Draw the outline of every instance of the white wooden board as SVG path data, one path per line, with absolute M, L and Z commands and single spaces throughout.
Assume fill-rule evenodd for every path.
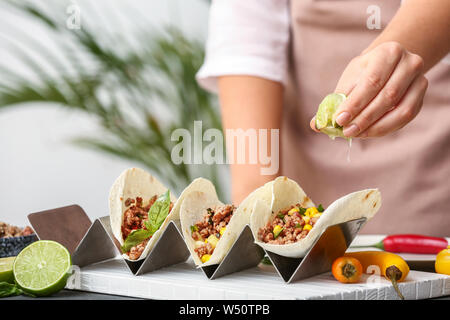
M 194 264 L 190 261 L 139 276 L 131 275 L 124 262 L 118 259 L 114 259 L 80 269 L 80 279 L 69 284 L 70 288 L 79 290 L 117 295 L 157 299 L 264 299 L 378 299 L 382 300 L 398 298 L 390 282 L 381 277 L 364 275 L 361 283 L 355 284 L 342 284 L 336 281 L 330 273 L 324 274 L 291 284 L 285 284 L 272 267 L 263 265 L 214 280 L 208 280 L 201 270 L 195 268 Z M 411 271 L 405 281 L 399 284 L 401 290 L 406 299 L 422 299 L 450 295 L 450 276 L 416 271 Z

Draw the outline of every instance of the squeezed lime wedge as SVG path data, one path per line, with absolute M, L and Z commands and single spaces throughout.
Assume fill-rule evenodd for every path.
M 316 116 L 315 125 L 318 130 L 328 135 L 332 139 L 337 137 L 348 138 L 344 136 L 342 127 L 338 125 L 335 121 L 335 114 L 339 106 L 346 98 L 345 94 L 337 93 L 333 93 L 326 96 L 320 104 Z
M 4 258 L 0 258 L 0 282 L 3 282 L 14 283 L 13 268 L 13 264 L 16 257 L 8 257 Z
M 59 291 L 65 287 L 68 277 L 70 276 L 71 260 L 70 254 L 66 248 L 57 242 L 46 240 L 42 240 L 33 243 L 22 250 L 16 258 L 13 265 L 13 271 L 15 280 L 20 288 L 24 291 L 37 296 L 45 296 L 50 295 Z

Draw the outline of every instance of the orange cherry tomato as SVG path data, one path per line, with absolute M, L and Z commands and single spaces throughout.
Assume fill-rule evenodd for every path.
M 362 264 L 356 258 L 348 257 L 339 257 L 333 262 L 332 269 L 332 273 L 335 278 L 342 283 L 355 283 L 359 281 L 363 272 Z

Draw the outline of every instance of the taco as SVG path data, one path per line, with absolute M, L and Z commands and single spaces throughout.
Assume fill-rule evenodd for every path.
M 179 220 L 179 212 L 181 204 L 185 196 L 192 190 L 204 190 L 213 187 L 209 182 L 204 179 L 196 179 L 187 187 L 183 191 L 178 199 L 160 182 L 150 174 L 144 170 L 137 168 L 132 168 L 124 171 L 116 180 L 111 188 L 109 196 L 110 220 L 111 227 L 113 234 L 120 244 L 124 258 L 135 261 L 145 258 L 161 235 L 168 223 L 172 220 Z
M 269 206 L 271 202 L 271 184 L 274 182 L 270 182 L 254 191 L 237 207 L 231 204 L 225 204 L 220 201 L 214 188 L 191 192 L 185 198 L 181 206 L 180 213 L 181 226 L 184 238 L 195 264 L 200 267 L 217 264 L 221 262 L 243 229 L 250 221 L 251 210 L 255 203 L 256 199 Z
M 266 250 L 283 256 L 297 258 L 303 257 L 326 228 L 332 225 L 364 217 L 368 219 L 372 218 L 381 206 L 381 196 L 378 189 L 367 189 L 349 194 L 337 200 L 325 209 L 321 205 L 315 206 L 302 189 L 296 182 L 285 177 L 277 177 L 272 185 L 272 202 L 269 207 L 266 201 L 255 201 L 250 220 L 250 225 L 256 243 Z

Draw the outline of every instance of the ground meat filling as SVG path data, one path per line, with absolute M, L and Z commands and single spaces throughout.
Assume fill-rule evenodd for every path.
M 285 244 L 294 243 L 306 237 L 312 228 L 317 222 L 323 212 L 323 208 L 320 205 L 318 208 L 314 207 L 306 209 L 301 207 L 299 203 L 295 205 L 280 211 L 272 220 L 267 223 L 265 227 L 260 228 L 257 235 L 259 240 L 266 243 L 275 244 Z
M 146 229 L 144 222 L 148 220 L 148 213 L 151 207 L 154 203 L 158 196 L 154 195 L 148 202 L 144 207 L 143 203 L 143 199 L 140 197 L 136 197 L 135 199 L 129 198 L 125 200 L 125 206 L 128 207 L 124 213 L 124 216 L 122 226 L 122 234 L 124 241 L 133 230 L 142 229 Z M 126 252 L 131 260 L 137 260 L 141 255 L 148 241 L 151 237 L 145 240 L 137 245 L 131 248 L 129 252 Z M 169 211 L 172 210 L 173 204 L 171 201 Z
M 151 237 L 150 238 L 131 248 L 129 252 L 128 251 L 128 255 L 131 260 L 138 260 L 144 250 L 148 242 Z
M 208 208 L 201 220 L 191 227 L 191 237 L 196 241 L 194 250 L 202 261 L 202 262 L 206 262 L 213 253 L 216 245 L 225 231 L 226 227 L 230 220 L 235 210 L 235 205 L 225 205 L 225 206 L 214 208 Z

